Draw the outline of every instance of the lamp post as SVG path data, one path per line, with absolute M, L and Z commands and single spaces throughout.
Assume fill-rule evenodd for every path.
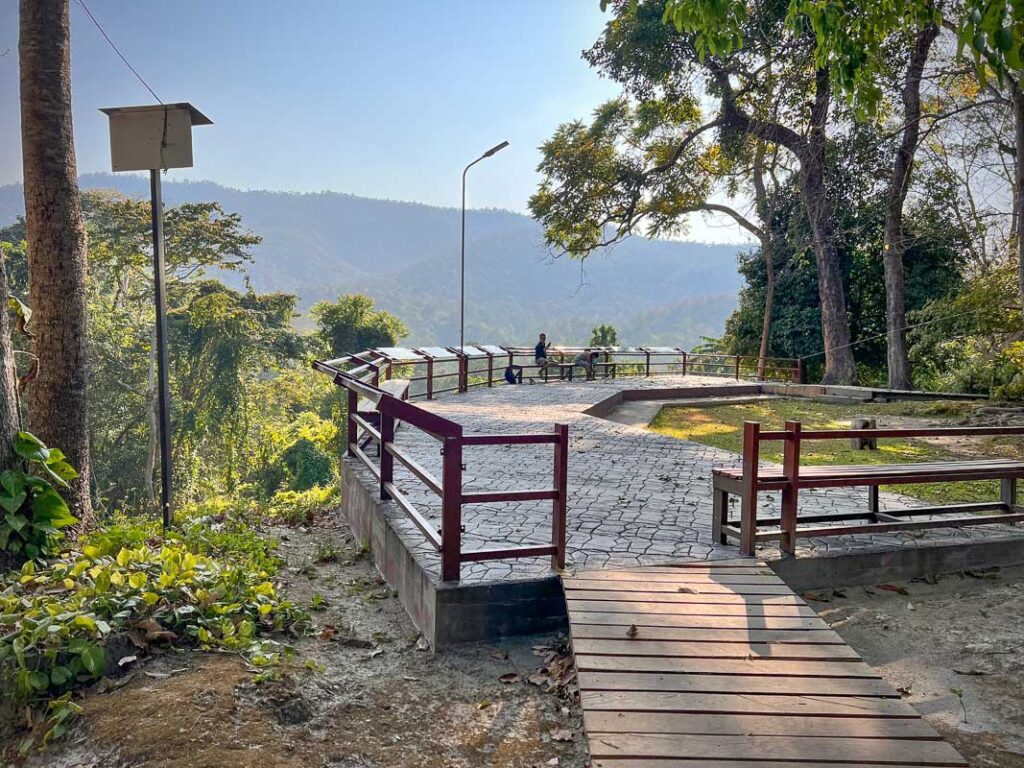
M 213 124 L 210 120 L 189 103 L 177 103 L 100 109 L 109 119 L 112 171 L 149 171 L 151 196 L 151 225 L 154 279 L 158 430 L 161 460 L 161 486 L 160 505 L 163 525 L 166 529 L 173 522 L 172 497 L 170 398 L 166 303 L 162 190 L 160 172 L 165 169 L 193 167 L 192 127 Z
M 459 347 L 460 353 L 464 353 L 465 301 L 465 242 L 466 220 L 466 179 L 468 171 L 472 166 L 487 158 L 492 156 L 509 145 L 509 141 L 504 141 L 490 149 L 466 166 L 462 174 L 461 238 L 461 260 L 460 283 L 460 343 Z

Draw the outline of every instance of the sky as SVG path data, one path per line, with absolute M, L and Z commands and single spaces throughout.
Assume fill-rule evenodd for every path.
M 538 179 L 539 147 L 563 121 L 588 117 L 594 108 L 619 90 L 589 67 L 579 54 L 597 39 L 608 19 L 595 0 L 250 0 L 84 0 L 119 49 L 164 102 L 190 101 L 215 123 L 194 129 L 194 168 L 170 171 L 169 179 L 205 179 L 236 188 L 296 191 L 333 191 L 446 206 L 459 206 L 461 169 L 488 148 L 506 139 L 511 146 L 471 170 L 466 203 L 471 207 L 497 207 L 525 213 Z M 154 103 L 149 93 L 111 49 L 76 0 L 71 0 L 74 125 L 79 173 L 110 171 L 107 119 L 98 108 Z M 0 185 L 21 180 L 17 58 L 17 2 L 0 0 Z M 686 239 L 734 243 L 745 239 L 735 226 L 694 218 Z

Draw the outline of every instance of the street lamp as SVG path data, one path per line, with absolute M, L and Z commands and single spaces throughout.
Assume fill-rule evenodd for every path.
M 466 177 L 469 169 L 474 165 L 487 158 L 492 156 L 509 145 L 509 141 L 504 141 L 487 151 L 466 166 L 462 174 L 462 203 L 461 226 L 461 263 L 460 286 L 460 353 L 464 353 L 465 288 L 465 239 L 466 217 Z

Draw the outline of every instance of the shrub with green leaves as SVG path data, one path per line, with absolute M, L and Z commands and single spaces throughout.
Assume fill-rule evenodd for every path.
M 77 522 L 55 486 L 65 488 L 77 474 L 61 450 L 49 447 L 29 432 L 18 432 L 13 448 L 20 460 L 17 465 L 0 473 L 0 549 L 10 553 L 18 560 L 31 559 L 55 553 L 62 536 L 61 529 Z
M 127 641 L 136 649 L 132 655 L 142 655 L 154 644 L 172 643 L 244 653 L 256 666 L 275 663 L 283 647 L 263 638 L 268 634 L 301 629 L 309 615 L 279 595 L 268 570 L 253 566 L 266 561 L 276 568 L 276 562 L 265 560 L 267 552 L 230 557 L 236 542 L 220 542 L 228 556 L 218 558 L 193 551 L 201 535 L 198 528 L 188 534 L 111 553 L 99 535 L 79 553 L 71 551 L 44 567 L 30 561 L 0 579 L 0 687 L 21 702 L 37 706 L 118 670 L 122 660 L 110 654 Z M 32 733 L 28 747 L 52 736 L 53 723 L 44 734 Z

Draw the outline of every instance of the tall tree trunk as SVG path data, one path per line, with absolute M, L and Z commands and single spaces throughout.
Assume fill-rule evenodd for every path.
M 762 330 L 760 342 L 757 380 L 765 380 L 766 364 L 769 348 L 770 331 L 774 300 L 775 282 L 774 261 L 770 238 L 766 238 L 762 243 L 761 248 L 766 270 L 766 287 Z
M 1024 314 L 1024 214 L 1021 209 L 1024 204 L 1024 93 L 1020 80 L 1015 80 L 1011 87 L 1013 106 L 1015 142 L 1014 188 L 1014 197 L 1017 202 L 1017 212 L 1014 229 L 1018 262 L 1018 275 L 1022 312 Z
M 11 332 L 10 314 L 8 310 L 9 291 L 6 275 L 4 253 L 0 247 L 0 472 L 10 468 L 14 464 L 13 442 L 19 427 L 18 398 L 16 388 L 16 379 Z
M 903 111 L 903 127 L 901 139 L 894 162 L 887 195 L 882 256 L 886 294 L 887 354 L 888 387 L 892 389 L 911 389 L 912 379 L 906 340 L 906 321 L 904 271 L 905 240 L 903 226 L 903 206 L 909 189 L 914 159 L 920 135 L 921 101 L 920 90 L 923 71 L 932 45 L 938 33 L 938 26 L 931 24 L 918 31 L 913 51 L 906 71 L 902 93 Z
M 830 84 L 827 70 L 819 70 L 816 74 L 816 94 L 811 113 L 810 128 L 805 149 L 801 154 L 801 193 L 811 228 L 817 266 L 822 331 L 826 365 L 822 380 L 822 384 L 852 384 L 856 382 L 856 370 L 852 350 L 842 273 L 832 219 L 834 202 L 827 192 L 825 180 L 827 138 L 825 129 L 830 103 Z
M 822 384 L 855 384 L 856 370 L 852 349 L 841 267 L 832 220 L 834 201 L 828 193 L 825 181 L 826 159 L 826 125 L 830 103 L 831 91 L 827 70 L 817 70 L 815 78 L 815 96 L 811 110 L 809 134 L 806 138 L 784 124 L 754 118 L 739 108 L 736 102 L 736 93 L 727 73 L 710 58 L 706 64 L 722 94 L 722 123 L 769 143 L 784 146 L 794 154 L 800 162 L 801 196 L 810 225 L 817 266 L 825 367 Z
M 39 371 L 29 390 L 29 426 L 46 444 L 61 448 L 79 473 L 68 494 L 68 502 L 84 529 L 93 522 L 89 491 L 90 470 L 86 399 L 86 289 L 87 255 L 72 131 L 69 0 L 21 0 L 19 48 L 22 145 L 30 293 L 35 333 L 34 351 L 39 360 Z
M 775 281 L 773 243 L 774 227 L 773 221 L 774 205 L 770 202 L 765 181 L 765 157 L 766 147 L 764 141 L 757 141 L 752 168 L 752 181 L 755 194 L 755 207 L 761 221 L 760 244 L 766 272 L 766 287 L 763 320 L 758 359 L 757 379 L 763 381 L 765 377 L 774 299 Z M 778 190 L 774 188 L 772 202 Z

